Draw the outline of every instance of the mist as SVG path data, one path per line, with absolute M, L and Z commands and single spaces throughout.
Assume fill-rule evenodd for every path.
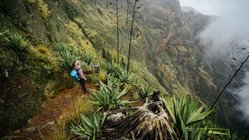
M 239 101 L 240 101 L 238 105 L 237 104 L 237 109 L 241 110 L 242 111 L 244 115 L 242 119 L 244 120 L 248 120 L 246 121 L 249 122 L 248 117 L 249 119 L 249 101 L 248 103 L 249 97 L 249 74 L 248 71 L 243 81 L 245 85 L 239 89 L 235 91 L 238 96 Z
M 220 10 L 217 10 L 217 16 L 213 18 L 209 25 L 206 27 L 204 31 L 200 33 L 199 37 L 202 43 L 206 46 L 208 46 L 208 48 L 211 53 L 213 52 L 217 52 L 217 51 L 222 54 L 226 54 L 231 52 L 232 50 L 233 52 L 236 47 L 238 49 L 242 47 L 247 47 L 248 45 L 249 33 L 249 20 L 248 16 L 249 10 L 247 7 L 249 6 L 249 1 L 243 0 L 237 0 L 235 3 L 235 0 L 222 0 L 225 2 L 224 3 L 223 7 L 220 7 Z
M 246 48 L 249 52 L 249 42 L 248 44 L 249 36 L 249 0 L 180 0 L 182 6 L 191 6 L 204 14 L 209 15 L 216 15 L 211 18 L 210 22 L 202 32 L 198 36 L 198 38 L 202 44 L 206 47 L 208 53 L 214 55 L 218 55 L 214 58 L 218 58 L 225 56 L 230 56 L 231 54 L 240 61 L 242 62 L 247 54 L 247 52 L 241 50 L 241 48 Z M 244 113 L 243 119 L 249 118 L 249 74 L 248 69 L 245 77 L 243 80 L 244 86 L 238 89 L 233 93 L 238 96 L 239 104 L 236 108 L 240 110 Z

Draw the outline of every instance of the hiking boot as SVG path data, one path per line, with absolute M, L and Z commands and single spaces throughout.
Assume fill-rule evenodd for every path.
M 83 92 L 87 94 L 90 93 L 88 89 L 87 89 Z

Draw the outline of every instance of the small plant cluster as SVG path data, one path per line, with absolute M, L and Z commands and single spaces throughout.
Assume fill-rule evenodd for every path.
M 184 139 L 197 140 L 212 138 L 213 139 L 230 139 L 231 137 L 230 131 L 228 129 L 216 128 L 212 128 L 212 126 L 208 123 L 207 118 L 213 111 L 213 109 L 204 109 L 204 107 L 200 105 L 198 99 L 192 99 L 188 96 L 185 96 L 179 99 L 173 97 L 171 101 L 166 101 L 165 99 L 163 100 L 170 115 L 173 121 L 173 124 L 177 131 L 177 133 L 181 139 L 184 138 Z
M 104 84 L 103 82 L 100 82 L 100 87 L 99 91 L 94 92 L 92 99 L 93 104 L 97 106 L 98 106 L 98 110 L 102 110 L 107 111 L 111 109 L 116 109 L 120 107 L 125 105 L 129 101 L 120 99 L 125 95 L 127 94 L 127 89 L 125 88 L 123 89 L 122 90 L 120 85 L 121 85 L 119 81 L 116 82 L 118 83 L 113 83 L 117 80 L 116 79 L 112 77 L 108 77 L 108 84 Z
M 80 122 L 78 124 L 74 125 L 71 126 L 71 131 L 80 137 L 80 138 L 87 139 L 98 140 L 96 139 L 100 136 L 105 118 L 101 114 L 93 112 L 94 113 L 90 113 L 87 115 L 86 116 L 82 114 L 80 116 Z
M 0 32 L 0 42 L 3 43 L 7 40 L 6 38 L 9 34 L 9 30 L 5 29 L 7 30 L 2 29 Z
M 53 50 L 54 51 L 56 56 L 58 57 L 60 65 L 63 70 L 67 70 L 69 71 L 74 67 L 72 66 L 76 60 L 83 60 L 87 65 L 91 64 L 91 63 L 93 59 L 93 55 L 90 54 L 88 55 L 83 54 L 80 50 L 76 48 L 63 43 L 60 43 L 55 46 Z
M 3 46 L 7 46 L 13 50 L 18 56 L 20 60 L 24 61 L 28 53 L 28 48 L 27 46 L 29 45 L 29 41 L 23 38 L 20 34 L 16 33 L 10 33 L 9 30 L 5 29 L 7 30 L 1 31 L 0 32 L 0 43 L 3 44 L 5 45 Z

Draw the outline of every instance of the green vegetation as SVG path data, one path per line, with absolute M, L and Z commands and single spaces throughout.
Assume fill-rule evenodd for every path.
M 174 123 L 176 128 L 178 128 L 180 135 L 184 136 L 185 139 L 189 139 L 189 135 L 187 131 L 187 128 L 196 123 L 204 120 L 207 116 L 211 114 L 212 110 L 205 110 L 203 113 L 204 108 L 203 107 L 199 107 L 199 103 L 197 99 L 193 100 L 192 100 L 188 97 L 186 96 L 178 100 L 175 98 L 173 98 L 173 104 L 167 104 L 166 106 L 169 112 Z M 165 101 L 163 102 L 167 103 L 167 101 Z
M 174 97 L 172 101 L 168 101 L 164 100 L 164 102 L 169 113 L 173 121 L 174 126 L 177 130 L 180 136 L 185 139 L 197 140 L 209 137 L 216 138 L 226 138 L 226 139 L 230 138 L 230 134 L 231 133 L 227 132 L 226 133 L 227 129 L 215 128 L 211 128 L 207 122 L 207 117 L 214 111 L 209 109 L 204 109 L 204 107 L 200 105 L 200 104 L 197 98 L 193 100 L 189 97 L 188 96 L 184 96 L 183 98 L 177 99 Z M 225 133 L 224 132 L 225 129 Z
M 26 56 L 27 56 L 28 52 L 28 51 L 27 47 L 29 42 L 26 40 L 20 35 L 16 33 L 12 34 L 10 34 L 6 39 L 9 47 L 11 47 L 11 48 L 18 56 L 21 61 L 24 61 Z
M 94 105 L 96 105 L 100 108 L 98 109 L 102 109 L 106 111 L 111 109 L 115 109 L 119 107 L 124 106 L 127 102 L 128 101 L 124 101 L 120 98 L 123 97 L 126 93 L 127 95 L 127 91 L 128 90 L 124 89 L 120 91 L 120 84 L 118 83 L 114 83 L 116 84 L 110 82 L 110 79 L 108 82 L 108 85 L 106 85 L 102 82 L 100 82 L 100 90 L 93 93 L 93 98 L 92 100 Z
M 24 37 L 19 34 L 8 31 L 9 32 L 1 32 L 0 46 L 0 69 L 3 73 L 0 74 L 0 83 L 1 81 L 0 90 L 2 91 L 1 97 L 0 112 L 1 116 L 0 121 L 0 129 L 1 133 L 0 137 L 12 131 L 27 125 L 28 119 L 34 115 L 40 109 L 41 105 L 45 98 L 43 94 L 44 88 L 48 80 L 53 72 L 52 67 L 50 61 L 46 58 L 42 57 L 33 50 L 28 45 L 28 41 Z
M 7 39 L 7 43 L 8 41 L 9 47 L 10 45 L 12 49 L 16 52 L 28 51 L 27 50 L 27 48 L 24 48 L 28 45 L 28 41 L 24 39 L 23 38 L 21 35 L 14 33 L 15 34 L 11 34 Z
M 99 114 L 94 112 L 92 113 L 91 113 L 86 116 L 85 116 L 81 114 L 80 122 L 78 124 L 74 125 L 71 126 L 71 131 L 73 132 L 81 138 L 86 139 L 93 140 L 97 140 L 98 138 L 101 134 L 101 132 L 105 118 L 106 117 L 103 117 Z
M 91 54 L 87 54 L 89 55 L 85 55 L 84 59 L 83 57 L 84 61 L 88 64 L 86 65 L 90 65 L 92 63 L 93 59 L 93 55 Z
M 122 84 L 135 83 L 136 82 L 135 75 L 135 74 L 131 72 L 127 72 L 127 71 L 121 68 L 119 68 L 115 70 L 114 76 L 119 79 L 119 80 Z
M 113 128 L 117 131 L 117 135 L 109 132 L 117 138 L 124 137 L 137 139 L 148 135 L 152 138 L 164 139 L 168 138 L 175 139 L 189 139 L 198 140 L 204 137 L 216 139 L 229 139 L 230 135 L 229 130 L 216 128 L 207 124 L 207 117 L 213 112 L 204 109 L 197 99 L 193 99 L 187 97 L 171 99 L 171 95 L 180 97 L 184 95 L 199 95 L 202 102 L 211 95 L 223 82 L 215 79 L 225 79 L 228 75 L 230 69 L 225 66 L 221 69 L 227 68 L 226 73 L 216 74 L 217 67 L 209 62 L 203 62 L 202 56 L 207 57 L 203 52 L 202 48 L 196 44 L 191 28 L 184 19 L 179 18 L 185 15 L 178 15 L 177 8 L 173 10 L 161 3 L 155 4 L 148 1 L 140 1 L 136 0 L 132 2 L 127 1 L 127 7 L 123 6 L 124 2 L 119 1 L 120 7 L 105 7 L 108 1 L 87 0 L 83 2 L 78 0 L 70 1 L 64 0 L 57 2 L 27 0 L 19 2 L 20 7 L 15 7 L 15 11 L 20 11 L 21 17 L 9 16 L 13 13 L 1 15 L 0 18 L 9 28 L 0 32 L 0 79 L 1 83 L 0 88 L 3 93 L 0 97 L 0 132 L 6 134 L 26 125 L 28 119 L 36 115 L 46 97 L 55 97 L 58 92 L 74 87 L 75 83 L 70 77 L 69 72 L 73 67 L 75 60 L 82 60 L 83 69 L 87 72 L 87 83 L 95 86 L 99 83 L 100 88 L 94 91 L 90 102 L 88 98 L 83 100 L 79 99 L 74 105 L 73 112 L 67 116 L 65 121 L 50 139 L 67 139 L 76 135 L 84 139 L 97 139 L 101 137 L 105 137 L 107 121 L 112 121 L 111 117 L 118 112 L 122 114 L 123 121 L 114 122 Z M 162 95 L 167 95 L 162 103 L 152 103 L 151 98 L 156 91 Z M 99 70 L 92 69 L 92 64 L 100 65 Z M 115 22 L 114 8 L 117 8 L 116 15 L 118 26 Z M 5 5 L 0 2 L 0 9 L 4 11 L 12 8 L 1 9 Z M 30 5 L 25 5 L 27 1 Z M 141 108 L 141 103 L 145 103 Z M 73 124 L 70 128 L 68 124 Z M 89 112 L 94 110 L 96 113 Z
M 165 139 L 169 138 L 176 139 L 184 139 L 199 140 L 205 137 L 225 138 L 229 138 L 231 134 L 222 132 L 223 129 L 210 128 L 205 122 L 207 118 L 212 112 L 214 110 L 205 110 L 203 106 L 200 105 L 197 99 L 193 100 L 186 96 L 179 99 L 173 98 L 173 100 L 169 100 L 168 97 L 164 98 L 164 105 L 152 102 L 148 99 L 152 96 L 154 90 L 149 83 L 145 83 L 142 87 L 133 87 L 140 91 L 140 98 L 146 102 L 142 107 L 134 108 L 138 111 L 132 112 L 133 109 L 128 107 L 126 111 L 130 112 L 125 118 L 117 121 L 109 120 L 107 128 L 103 128 L 102 122 L 106 122 L 105 117 L 98 115 L 82 116 L 81 123 L 71 126 L 71 131 L 82 138 L 90 139 L 109 138 L 109 137 L 116 138 L 134 138 L 136 139 L 145 137 L 160 139 Z M 110 117 L 113 112 L 124 109 L 126 103 L 130 102 L 130 101 L 122 97 L 130 91 L 125 88 L 121 88 L 121 82 L 123 78 L 117 70 L 111 70 L 107 78 L 107 85 L 100 81 L 100 90 L 93 92 L 92 102 L 95 106 L 98 113 L 105 114 Z M 130 134 L 132 130 L 133 135 Z
M 75 48 L 73 48 L 73 47 L 66 44 L 62 44 L 64 43 L 60 44 L 58 44 L 55 48 L 54 46 L 54 51 L 56 55 L 59 59 L 60 64 L 62 69 L 70 71 L 73 67 L 73 65 L 76 60 L 80 60 L 84 57 L 82 53 L 78 50 Z
M 154 90 L 152 86 L 150 84 L 146 83 L 143 85 L 141 85 L 141 92 L 139 92 L 139 95 L 141 99 L 142 100 L 146 103 L 150 102 L 149 101 L 149 100 L 153 94 Z

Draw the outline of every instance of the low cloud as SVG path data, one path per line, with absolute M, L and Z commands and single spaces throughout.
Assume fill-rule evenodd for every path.
M 248 45 L 249 35 L 249 20 L 248 16 L 249 10 L 247 7 L 249 7 L 249 1 L 243 0 L 239 0 L 235 2 L 234 0 L 227 0 L 226 2 L 223 0 L 224 1 L 224 5 L 223 6 L 219 11 L 219 15 L 213 18 L 210 23 L 205 29 L 204 31 L 200 33 L 199 37 L 202 43 L 206 46 L 208 46 L 209 51 L 218 51 L 221 53 L 229 53 L 234 50 L 234 47 L 238 49 L 242 47 L 247 47 L 249 44 Z
M 198 37 L 203 45 L 206 46 L 208 52 L 212 54 L 218 54 L 219 56 L 215 58 L 223 57 L 225 55 L 231 55 L 241 61 L 245 59 L 246 52 L 241 50 L 241 48 L 246 48 L 249 52 L 249 42 L 248 44 L 249 36 L 249 20 L 248 16 L 249 10 L 249 0 L 215 0 L 217 1 L 210 0 L 212 6 L 216 1 L 220 4 L 217 5 L 223 4 L 217 10 L 217 16 L 213 17 L 207 27 L 200 33 Z M 246 119 L 249 115 L 249 73 L 248 71 L 243 81 L 245 85 L 237 90 L 235 93 L 238 97 L 239 102 L 238 109 L 242 110 Z

